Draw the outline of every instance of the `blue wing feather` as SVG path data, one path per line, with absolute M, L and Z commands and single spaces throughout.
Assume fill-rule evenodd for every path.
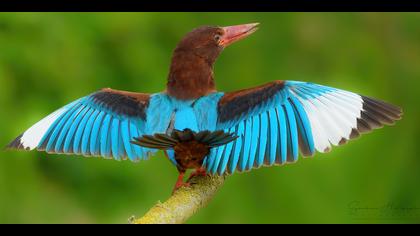
M 66 153 L 80 153 L 81 145 L 81 140 L 83 133 L 84 132 L 86 123 L 90 116 L 93 110 L 86 106 L 85 107 L 77 116 L 73 122 L 70 129 L 67 134 L 66 140 L 64 144 L 63 152 Z
M 57 139 L 55 146 L 55 152 L 58 153 L 63 153 L 63 145 L 64 139 L 65 139 L 68 132 L 68 131 L 72 125 L 76 116 L 78 116 L 80 113 L 85 107 L 82 105 L 76 110 L 72 112 L 72 113 L 66 121 Z
M 296 161 L 298 156 L 298 138 L 296 120 L 293 110 L 289 102 L 287 100 L 284 105 L 286 113 L 287 119 L 287 124 L 288 136 L 287 140 L 288 146 L 288 151 L 287 153 L 288 161 Z
M 84 107 L 83 109 L 77 116 L 74 120 L 65 138 L 63 150 L 64 153 L 67 153 L 71 151 L 71 148 L 73 148 L 73 144 L 75 140 L 75 135 L 74 135 L 76 131 L 79 126 L 79 124 L 85 116 L 86 112 L 90 109 L 88 107 Z
M 101 111 L 97 116 L 94 121 L 93 127 L 91 132 L 90 145 L 90 150 L 93 156 L 94 155 L 100 155 L 101 151 L 100 152 L 101 148 L 100 141 L 103 138 L 99 136 L 103 135 L 100 132 L 101 126 L 105 123 L 103 123 L 105 115 L 105 112 Z
M 65 114 L 75 106 L 77 106 L 80 99 L 79 99 L 67 105 L 62 108 L 64 111 L 63 113 L 59 113 L 62 115 L 58 115 L 58 117 L 52 123 L 48 129 L 42 137 L 40 141 L 37 146 L 38 149 L 47 151 L 46 150 L 46 147 L 55 129 L 62 119 Z
M 250 119 L 249 119 L 245 121 L 244 126 L 244 141 L 242 150 L 241 157 L 239 160 L 239 167 L 241 171 L 245 170 L 246 169 L 250 153 L 251 146 L 252 128 L 252 123 Z
M 260 130 L 261 134 L 259 144 L 258 153 L 257 157 L 258 157 L 256 166 L 259 167 L 264 164 L 264 159 L 266 151 L 268 138 L 268 118 L 267 113 L 264 113 L 260 114 Z
M 109 115 L 106 115 L 103 121 L 103 123 L 100 130 L 100 150 L 101 156 L 108 157 L 111 155 L 109 151 L 110 143 L 108 140 L 109 140 L 109 136 L 110 136 L 108 131 L 110 126 L 111 120 L 111 115 L 107 114 Z
M 117 160 L 121 160 L 119 153 L 119 122 L 118 118 L 113 117 L 115 118 L 112 119 L 111 128 L 111 149 L 113 157 Z
M 273 109 L 269 111 L 269 131 L 270 135 L 269 144 L 269 159 L 267 160 L 269 165 L 273 165 L 275 162 L 276 158 L 277 146 L 278 142 L 277 138 L 278 134 L 278 123 L 275 109 Z
M 234 146 L 234 142 L 231 142 L 226 145 L 226 146 L 223 153 L 223 158 L 220 165 L 219 166 L 218 173 L 221 174 L 225 172 L 227 167 L 228 162 L 231 155 L 233 146 Z M 233 128 L 229 129 L 229 133 L 235 133 L 236 135 L 236 131 L 235 127 L 231 127 Z
M 119 147 L 118 150 L 119 159 L 125 160 L 127 156 L 127 153 L 124 144 L 122 130 L 122 124 L 120 121 L 119 125 L 119 129 L 118 142 Z
M 242 142 L 243 137 L 244 133 L 244 122 L 241 122 L 238 126 L 237 133 L 235 134 L 239 137 L 235 140 L 234 148 L 232 152 L 231 157 L 229 163 L 229 172 L 233 174 L 237 166 L 240 155 L 241 152 L 243 147 Z
M 173 149 L 170 149 L 166 151 L 167 155 L 168 155 L 169 159 L 173 165 L 177 166 L 177 163 L 175 159 L 175 153 Z
M 282 106 L 276 109 L 279 126 L 278 128 L 279 128 L 278 132 L 280 137 L 279 136 L 280 141 L 279 139 L 280 144 L 278 145 L 279 147 L 278 153 L 279 157 L 278 163 L 281 164 L 285 163 L 287 158 L 287 134 L 286 117 Z
M 134 154 L 132 155 L 134 156 L 133 161 L 137 161 L 139 157 L 143 157 L 143 151 L 141 147 L 137 145 L 132 145 Z M 130 120 L 130 133 L 132 137 L 138 137 L 142 136 L 138 133 L 138 130 L 134 121 L 132 120 Z M 130 139 L 131 141 L 131 138 Z
M 214 164 L 215 166 L 217 152 L 217 148 L 212 148 L 214 149 L 211 149 L 209 154 L 208 155 L 206 169 L 207 167 L 207 170 L 211 172 L 213 169 Z
M 259 139 L 260 139 L 259 135 L 260 131 L 260 121 L 259 116 L 254 116 L 252 119 L 252 129 L 251 144 L 251 148 L 248 162 L 247 169 L 250 170 L 254 165 L 255 158 L 256 156 L 259 143 Z
M 212 166 L 211 173 L 214 174 L 216 173 L 218 168 L 220 164 L 221 159 L 224 152 L 225 146 L 221 146 L 215 149 L 217 153 L 216 154 L 216 158 L 214 162 L 214 165 Z
M 132 138 L 131 133 L 130 135 L 129 120 L 125 119 L 126 120 L 121 121 L 121 135 L 123 140 L 123 144 L 128 157 L 130 160 L 134 160 L 135 157 L 131 147 L 132 147 L 130 141 Z
M 290 97 L 292 106 L 295 114 L 299 132 L 302 134 L 302 140 L 307 148 L 309 153 L 305 154 L 306 155 L 311 155 L 315 152 L 314 139 L 313 141 L 312 131 L 308 117 L 301 103 L 293 96 Z
M 53 150 L 55 147 L 56 140 L 61 131 L 62 128 L 65 123 L 70 115 L 79 107 L 80 107 L 80 104 L 78 104 L 66 111 L 59 119 L 58 117 L 59 121 L 57 124 L 53 124 L 53 130 L 51 135 L 48 140 L 47 146 L 46 147 L 46 151 L 49 152 L 53 152 Z
M 91 109 L 89 112 L 82 121 L 79 126 L 80 126 L 77 131 L 77 133 L 82 133 L 81 140 L 78 140 L 79 146 L 81 146 L 76 153 L 80 153 L 80 152 L 85 155 L 94 155 L 94 154 L 90 148 L 90 139 L 93 127 L 94 122 L 99 112 L 95 110 Z M 77 142 L 73 145 L 76 146 Z M 76 141 L 76 137 L 75 139 L 75 143 Z

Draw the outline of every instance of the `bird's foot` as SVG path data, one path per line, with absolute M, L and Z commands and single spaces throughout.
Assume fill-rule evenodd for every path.
M 201 167 L 202 168 L 198 168 L 193 172 L 191 173 L 187 181 L 189 183 L 192 178 L 198 176 L 206 176 L 207 174 L 207 173 L 206 169 Z
M 178 177 L 177 182 L 176 182 L 174 187 L 172 193 L 173 194 L 179 189 L 182 187 L 189 187 L 192 185 L 189 183 L 187 183 L 183 181 L 185 173 L 185 171 L 181 171 L 183 172 L 180 172 Z
M 188 183 L 181 181 L 182 182 L 177 182 L 174 187 L 172 193 L 173 194 L 179 189 L 183 187 L 191 187 L 191 185 L 192 184 Z
M 183 187 L 191 187 L 194 183 L 190 181 L 195 177 L 198 176 L 206 176 L 207 174 L 207 172 L 205 168 L 198 168 L 193 172 L 191 173 L 187 181 L 185 182 L 183 181 L 185 173 L 185 171 L 180 172 L 180 173 L 173 189 L 172 194 L 173 194 L 179 189 Z

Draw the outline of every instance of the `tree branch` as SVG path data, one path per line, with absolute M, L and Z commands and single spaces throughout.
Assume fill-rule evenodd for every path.
M 192 187 L 183 187 L 177 190 L 168 200 L 163 203 L 159 202 L 154 206 L 142 217 L 138 219 L 133 219 L 129 222 L 136 224 L 178 224 L 183 223 L 187 220 L 199 210 L 207 205 L 213 197 L 217 191 L 223 184 L 226 176 L 197 176 L 191 179 Z

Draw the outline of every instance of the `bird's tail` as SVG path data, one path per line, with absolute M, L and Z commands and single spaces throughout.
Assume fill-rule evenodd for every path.
M 238 137 L 231 133 L 226 133 L 223 131 L 215 131 L 213 132 L 209 131 L 205 131 L 195 132 L 189 129 L 185 129 L 182 131 L 178 130 L 174 130 L 170 135 L 164 134 L 144 135 L 140 137 L 135 137 L 131 143 L 144 147 L 165 150 L 174 148 L 178 143 L 188 142 L 192 141 L 196 141 L 200 143 L 208 145 L 211 148 L 221 146 L 233 141 Z

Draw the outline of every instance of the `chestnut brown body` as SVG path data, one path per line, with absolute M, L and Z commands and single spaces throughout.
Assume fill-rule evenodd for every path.
M 203 162 L 204 158 L 208 155 L 210 151 L 210 147 L 207 145 L 193 140 L 191 141 L 178 143 L 174 148 L 175 154 L 175 159 L 177 162 L 179 171 L 184 171 L 187 169 L 197 169 L 202 167 Z

